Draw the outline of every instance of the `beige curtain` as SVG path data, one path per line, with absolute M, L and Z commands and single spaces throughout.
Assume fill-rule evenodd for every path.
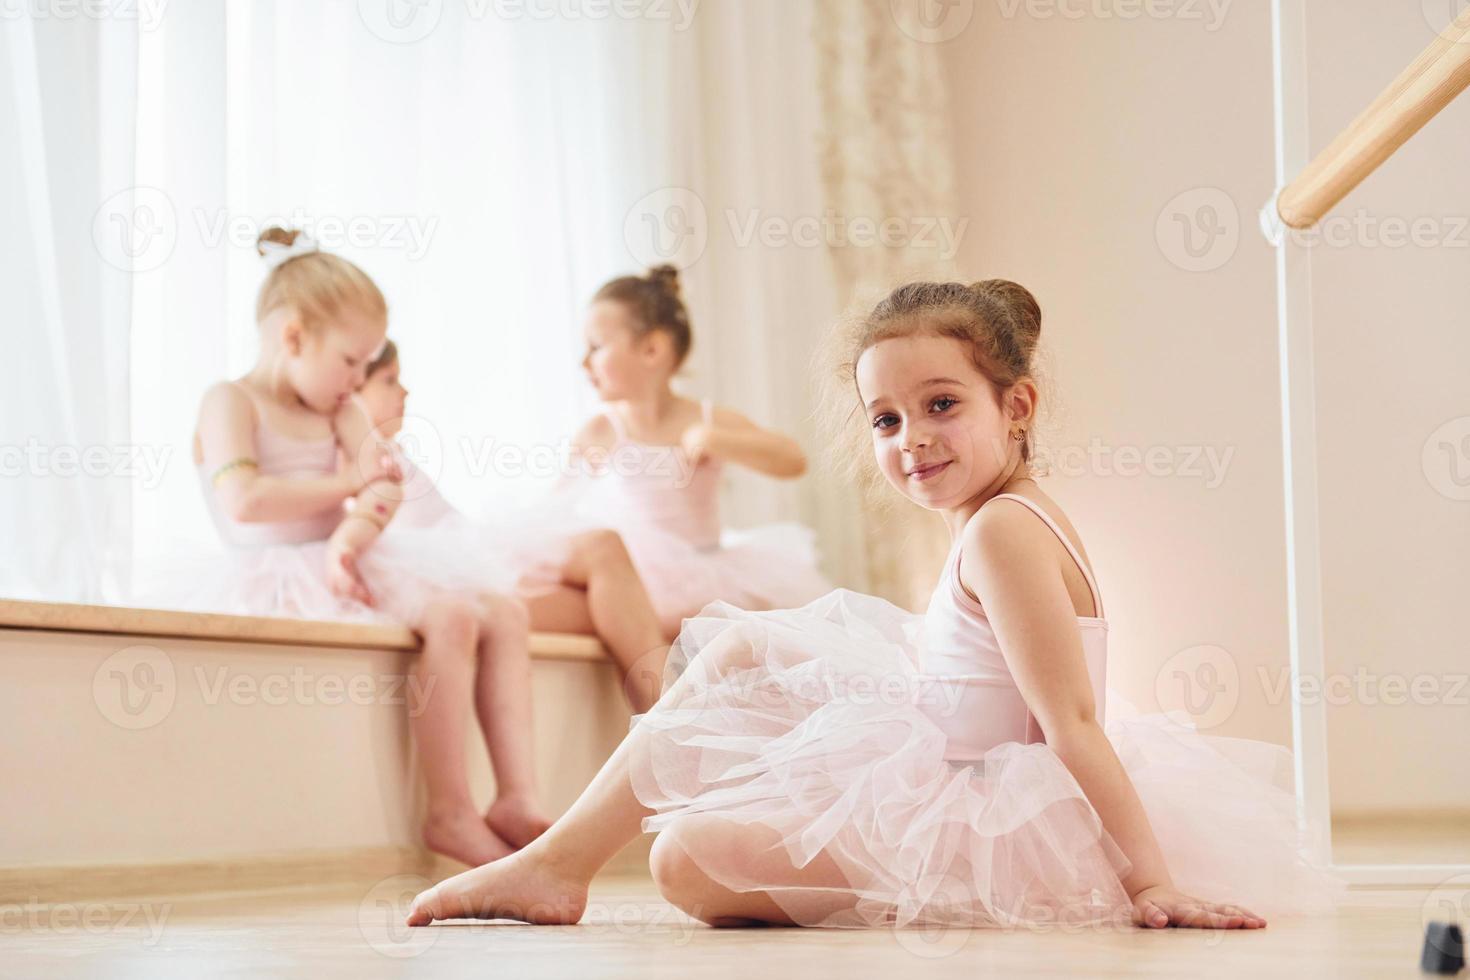
M 902 6 L 883 0 L 816 0 L 814 35 L 821 114 L 820 171 L 827 206 L 847 219 L 898 220 L 914 232 L 901 243 L 829 246 L 839 304 L 850 309 L 870 304 L 900 282 L 921 278 L 954 278 L 957 274 L 948 251 L 935 248 L 936 236 L 922 232 L 933 221 L 957 222 L 958 212 L 946 90 L 936 46 L 917 39 L 923 32 L 904 30 Z M 881 489 L 885 497 L 863 500 L 864 554 L 869 590 L 911 608 L 918 608 L 933 587 L 936 570 L 948 546 L 947 533 L 937 516 L 901 501 L 894 502 L 892 490 Z

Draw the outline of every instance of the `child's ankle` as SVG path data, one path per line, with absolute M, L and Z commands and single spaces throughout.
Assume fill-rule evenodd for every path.
M 441 822 L 466 816 L 477 817 L 477 811 L 471 799 L 459 799 L 447 798 L 445 799 L 431 799 L 427 804 L 425 814 L 425 822 Z
M 509 787 L 507 788 L 498 788 L 492 805 L 497 804 L 515 804 L 530 809 L 536 809 L 539 805 L 537 797 L 538 795 L 534 787 Z
M 554 876 L 561 879 L 589 884 L 600 870 L 600 866 L 589 866 L 585 855 L 579 855 L 576 848 L 561 846 L 548 835 L 541 836 L 521 850 L 520 854 L 539 865 Z

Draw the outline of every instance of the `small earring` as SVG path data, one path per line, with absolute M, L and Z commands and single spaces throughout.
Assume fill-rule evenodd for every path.
M 1012 438 L 1016 441 L 1024 441 L 1026 434 L 1024 428 L 1017 428 L 1012 434 Z

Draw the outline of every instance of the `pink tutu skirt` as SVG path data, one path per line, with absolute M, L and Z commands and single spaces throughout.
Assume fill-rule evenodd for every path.
M 524 508 L 517 514 L 491 517 L 492 524 L 505 526 L 522 573 L 521 588 L 532 593 L 557 586 L 575 536 L 595 530 L 617 531 L 661 621 L 670 635 L 678 631 L 681 621 L 696 614 L 711 602 L 723 601 L 745 610 L 797 608 L 831 591 L 833 585 L 819 571 L 814 531 L 798 523 L 775 523 L 747 529 L 725 531 L 717 548 L 699 548 L 681 536 L 651 525 L 604 522 L 578 501 L 575 490 L 554 494 L 539 505 Z
M 831 591 L 833 585 L 818 572 L 814 531 L 793 522 L 725 532 L 718 548 L 698 549 L 680 537 L 652 528 L 628 528 L 620 533 L 659 618 L 673 629 L 712 602 L 722 601 L 745 610 L 767 610 L 799 607 Z
M 417 628 L 430 601 L 443 596 L 470 598 L 487 593 L 512 594 L 524 559 L 512 558 L 509 549 L 498 545 L 490 531 L 456 514 L 427 527 L 391 526 L 359 557 L 359 570 L 375 601 L 372 607 L 333 594 L 327 582 L 327 541 L 230 548 L 178 557 L 168 569 L 154 569 L 134 596 L 139 605 L 253 616 L 375 623 L 394 623 Z
M 946 758 L 946 738 L 932 719 L 934 687 L 916 670 L 920 617 L 881 600 L 840 589 L 800 609 L 750 614 L 721 602 L 686 623 L 672 653 L 663 698 L 638 721 L 631 770 L 637 799 L 655 812 L 643 824 L 650 832 L 716 821 L 746 836 L 750 846 L 731 847 L 729 835 L 678 834 L 675 838 L 707 875 L 732 891 L 765 891 L 797 924 L 828 927 L 1053 925 L 1059 923 L 1130 923 L 1131 904 L 1122 882 L 1132 869 L 1070 772 L 1046 744 L 1003 743 L 963 763 Z M 1310 842 L 1297 831 L 1289 752 L 1274 744 L 1202 735 L 1177 719 L 1151 715 L 1111 718 L 1104 728 L 1142 799 L 1176 888 L 1203 900 L 1238 903 L 1262 915 L 1331 909 L 1344 884 L 1309 861 Z

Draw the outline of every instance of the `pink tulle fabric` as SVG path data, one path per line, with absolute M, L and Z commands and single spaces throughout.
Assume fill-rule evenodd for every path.
M 218 505 L 208 474 L 200 470 L 201 485 L 210 515 L 224 546 L 221 550 L 177 555 L 169 567 L 150 570 L 133 600 L 145 605 L 242 615 L 420 626 L 429 603 L 448 596 L 471 600 L 487 593 L 510 594 L 529 559 L 509 544 L 497 541 L 492 530 L 468 519 L 445 500 L 427 476 L 399 454 L 405 476 L 403 502 L 386 529 L 358 559 L 359 570 L 375 601 L 371 606 L 333 594 L 327 575 L 327 540 L 344 516 L 340 508 L 297 521 L 254 523 L 235 521 Z M 329 475 L 337 471 L 338 453 L 335 439 L 299 440 L 276 433 L 264 423 L 257 423 L 257 466 L 261 474 L 302 478 Z M 530 543 L 518 537 L 522 549 Z
M 653 811 L 645 830 L 725 826 L 747 845 L 732 848 L 729 834 L 677 833 L 678 844 L 712 878 L 733 891 L 765 891 L 798 924 L 835 927 L 1130 923 L 1131 904 L 1122 883 L 1132 868 L 1072 774 L 1043 740 L 1009 673 L 984 613 L 959 584 L 956 548 L 925 615 L 912 614 L 874 597 L 838 589 L 800 609 L 752 613 L 718 602 L 686 622 L 672 653 L 664 696 L 638 723 L 630 769 L 636 796 Z M 1289 750 L 1273 744 L 1204 735 L 1182 718 L 1140 714 L 1114 694 L 1098 701 L 1105 731 L 1142 801 L 1176 887 L 1207 901 L 1239 903 L 1263 915 L 1330 910 L 1344 886 L 1311 860 L 1313 839 L 1296 825 Z M 1106 625 L 1100 617 L 1079 619 L 1094 687 L 1104 691 Z
M 554 583 L 572 535 L 600 528 L 618 531 L 657 613 L 671 633 L 710 602 L 725 601 L 744 609 L 761 610 L 798 607 L 828 592 L 833 586 L 819 571 L 814 532 L 798 523 L 775 523 L 742 530 L 722 530 L 719 503 L 722 462 L 708 457 L 692 462 L 680 447 L 647 445 L 628 438 L 615 412 L 607 413 L 618 438 L 600 472 L 584 474 L 560 488 L 552 511 L 544 506 L 527 522 L 553 530 L 542 537 L 543 547 L 528 564 L 525 582 L 533 589 Z M 707 401 L 703 408 L 707 421 L 713 409 Z

